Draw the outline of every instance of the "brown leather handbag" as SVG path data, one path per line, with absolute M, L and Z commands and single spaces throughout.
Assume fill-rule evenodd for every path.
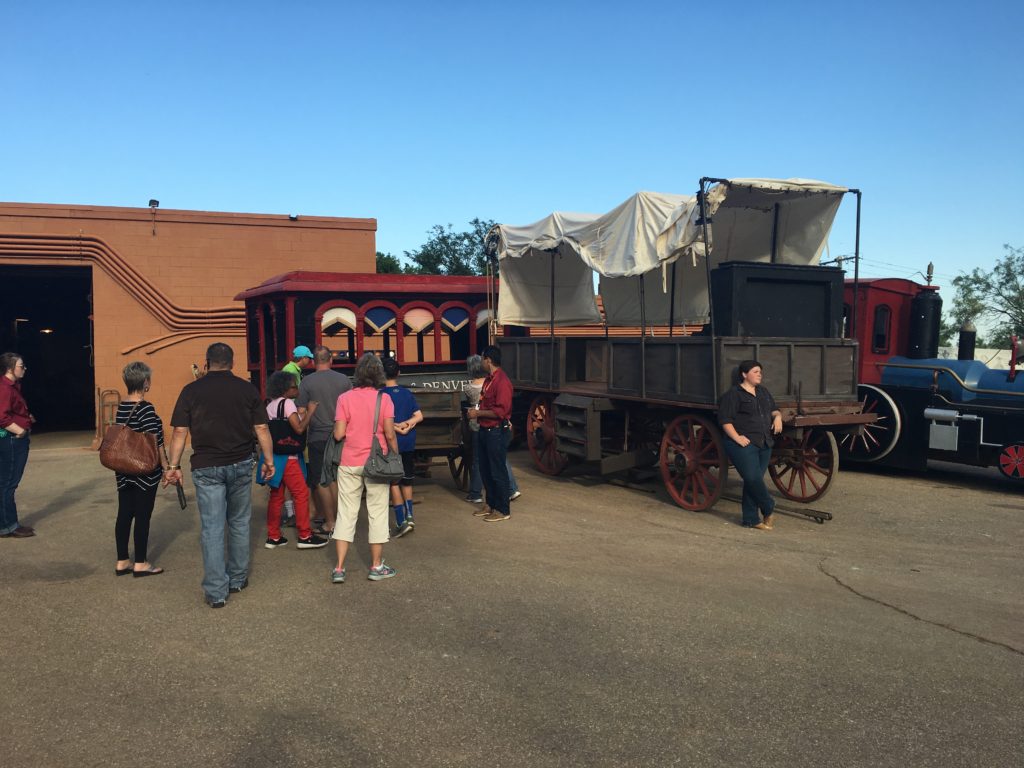
M 126 424 L 115 424 L 108 427 L 100 446 L 99 453 L 100 462 L 105 467 L 121 474 L 135 476 L 151 474 L 160 464 L 156 438 L 153 433 L 138 432 L 127 426 L 138 407 L 138 402 L 129 414 Z

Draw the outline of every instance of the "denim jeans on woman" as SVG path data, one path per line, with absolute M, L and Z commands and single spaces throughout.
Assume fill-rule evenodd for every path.
M 764 476 L 768 466 L 772 450 L 770 446 L 759 447 L 751 443 L 743 447 L 731 439 L 725 438 L 725 449 L 727 454 L 743 480 L 742 501 L 742 525 L 753 526 L 760 522 L 758 510 L 766 517 L 772 514 L 775 504 L 764 481 Z
M 30 440 L 28 436 L 17 438 L 10 433 L 0 439 L 0 534 L 10 534 L 20 526 L 15 499 L 15 493 L 25 471 L 29 452 Z
M 247 579 L 250 560 L 250 524 L 252 511 L 251 496 L 254 461 L 247 459 L 236 464 L 192 470 L 201 527 L 200 539 L 204 566 L 203 590 L 209 602 L 227 600 L 229 587 L 241 587 Z M 225 533 L 227 554 L 225 560 Z

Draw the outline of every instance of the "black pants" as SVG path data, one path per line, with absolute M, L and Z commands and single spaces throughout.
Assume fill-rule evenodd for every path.
M 507 463 L 507 431 L 500 427 L 489 428 L 481 426 L 476 436 L 479 443 L 478 455 L 480 459 L 481 476 L 486 493 L 486 501 L 492 510 L 506 516 L 510 513 L 509 499 L 511 495 Z
M 144 489 L 128 484 L 118 490 L 118 512 L 115 527 L 115 537 L 118 559 L 122 561 L 129 559 L 129 536 L 134 519 L 134 539 L 135 561 L 141 563 L 147 561 L 147 551 L 150 522 L 158 486 Z

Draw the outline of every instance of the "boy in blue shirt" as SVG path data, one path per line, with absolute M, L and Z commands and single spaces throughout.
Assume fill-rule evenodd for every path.
M 391 485 L 391 497 L 395 516 L 396 528 L 393 534 L 396 538 L 403 536 L 414 529 L 412 491 L 415 463 L 414 459 L 416 434 L 415 426 L 424 419 L 414 395 L 410 390 L 397 384 L 400 368 L 396 359 L 388 357 L 383 360 L 386 382 L 383 391 L 391 397 L 394 405 L 394 426 L 397 436 L 398 448 L 403 461 L 404 475 L 401 480 Z

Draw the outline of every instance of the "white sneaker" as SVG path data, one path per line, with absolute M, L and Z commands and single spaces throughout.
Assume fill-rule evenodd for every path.
M 521 492 L 517 490 L 517 491 L 513 493 L 510 497 L 510 501 L 514 501 L 518 499 L 522 494 Z

